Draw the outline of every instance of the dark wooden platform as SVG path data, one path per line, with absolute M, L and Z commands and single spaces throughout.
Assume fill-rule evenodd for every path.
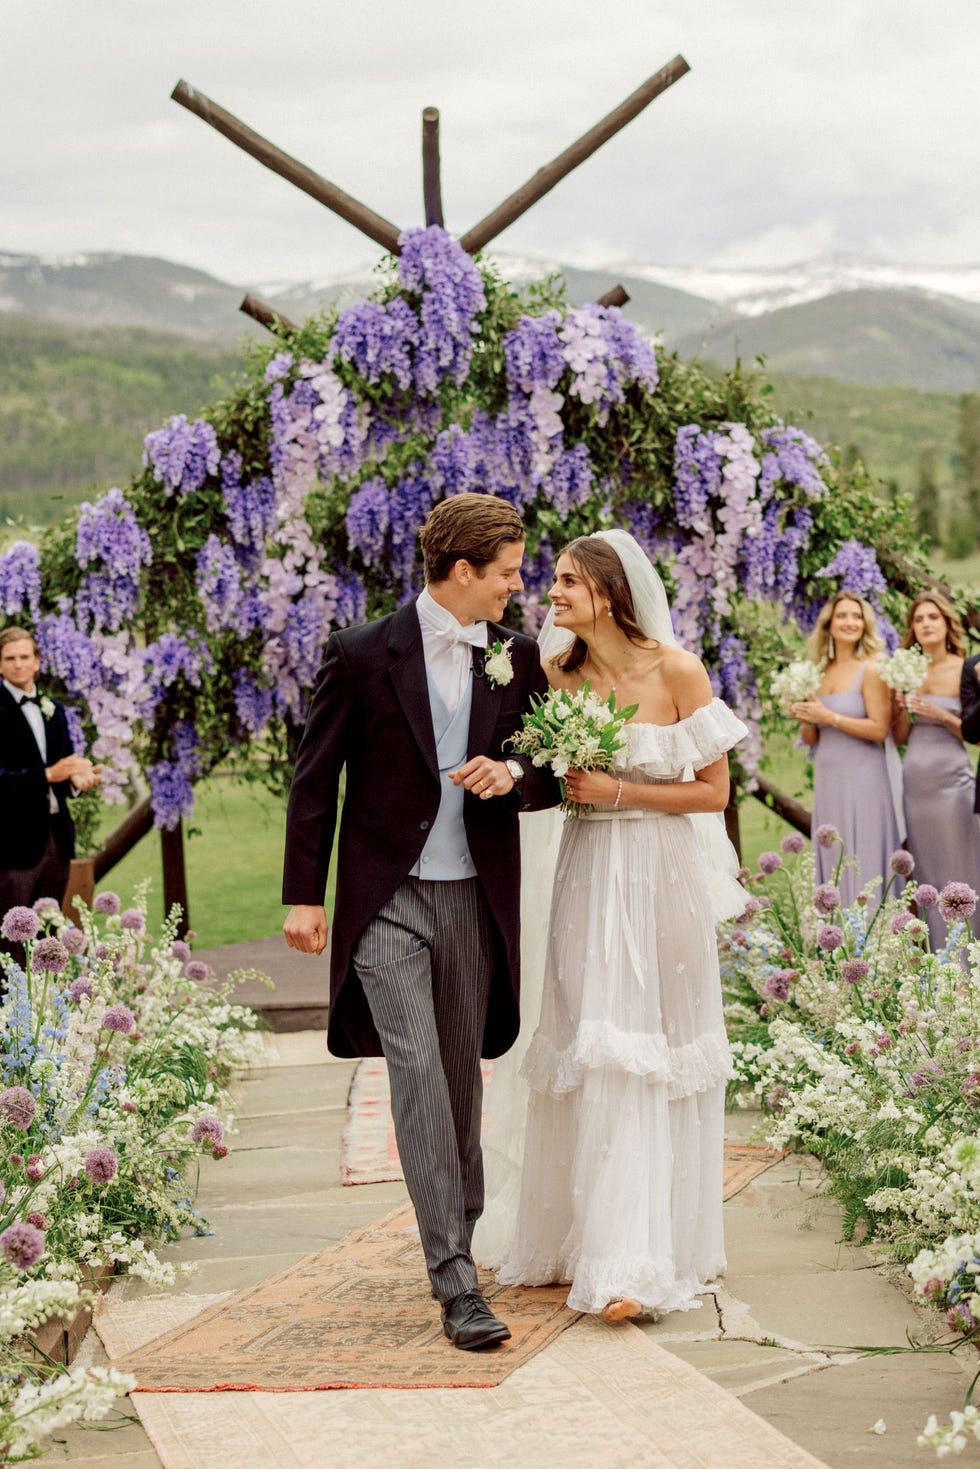
M 288 948 L 281 933 L 270 937 L 209 949 L 194 950 L 194 958 L 207 962 L 221 979 L 236 970 L 254 968 L 268 975 L 276 987 L 271 991 L 258 981 L 249 981 L 237 988 L 233 996 L 235 1002 L 249 1005 L 258 1010 L 272 1030 L 282 1032 L 312 1029 L 326 1030 L 329 992 L 328 950 L 321 956 L 304 955 Z

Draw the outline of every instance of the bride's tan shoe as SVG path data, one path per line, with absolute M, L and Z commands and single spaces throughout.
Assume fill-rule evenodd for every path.
M 637 1316 L 641 1313 L 641 1306 L 639 1302 L 630 1298 L 619 1298 L 609 1302 L 602 1310 L 600 1314 L 603 1321 L 612 1324 Z

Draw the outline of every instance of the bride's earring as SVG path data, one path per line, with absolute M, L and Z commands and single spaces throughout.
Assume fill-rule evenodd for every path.
M 836 648 L 834 636 L 830 635 L 828 639 L 828 661 L 835 661 L 836 657 Z

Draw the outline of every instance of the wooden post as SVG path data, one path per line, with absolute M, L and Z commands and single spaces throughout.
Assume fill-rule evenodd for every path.
M 94 878 L 97 882 L 122 859 L 153 827 L 153 813 L 150 799 L 146 798 L 130 811 L 119 826 L 107 837 L 104 847 L 94 856 Z
M 535 173 L 532 178 L 459 239 L 461 246 L 473 255 L 513 223 L 575 168 L 624 127 L 658 96 L 691 69 L 683 56 L 677 55 L 596 125 L 549 163 Z
M 162 859 L 163 863 L 164 913 L 166 917 L 175 903 L 180 905 L 182 914 L 178 927 L 178 935 L 183 937 L 190 928 L 182 821 L 178 821 L 177 825 L 173 830 L 161 829 Z
M 246 294 L 238 309 L 277 335 L 290 335 L 299 331 L 299 326 L 270 304 L 251 294 Z
M 616 284 L 598 298 L 596 304 L 605 307 L 621 307 L 628 303 L 631 298 L 621 284 Z
M 806 836 L 810 836 L 812 825 L 812 812 L 795 798 L 784 793 L 760 775 L 756 779 L 756 787 L 751 793 L 768 808 L 774 811 L 785 821 Z
M 444 226 L 443 209 L 441 191 L 441 173 L 439 127 L 439 111 L 434 107 L 426 107 L 422 114 L 423 133 L 422 137 L 423 195 L 426 225 Z
M 320 202 L 393 254 L 400 253 L 398 242 L 399 231 L 396 226 L 270 142 L 182 79 L 176 85 L 171 95 L 173 99 L 202 119 L 268 168 Z

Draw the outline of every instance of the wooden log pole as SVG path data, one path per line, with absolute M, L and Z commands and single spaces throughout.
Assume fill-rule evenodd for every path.
M 631 298 L 625 289 L 621 284 L 617 284 L 597 298 L 596 304 L 605 307 L 621 307 L 628 303 Z
M 398 243 L 399 230 L 396 226 L 326 179 L 264 138 L 235 116 L 181 79 L 172 91 L 171 98 L 192 112 L 262 164 L 317 200 L 391 253 L 400 254 Z
M 239 310 L 270 330 L 277 335 L 288 336 L 296 333 L 299 329 L 298 325 L 269 303 L 249 293 L 245 296 L 240 304 Z
M 564 178 L 632 120 L 654 100 L 691 69 L 682 55 L 677 55 L 585 134 L 534 175 L 487 216 L 462 236 L 459 243 L 473 255 L 513 223 Z
M 809 809 L 796 799 L 781 791 L 762 776 L 758 776 L 756 787 L 751 793 L 769 809 L 773 811 L 789 824 L 806 836 L 810 837 L 812 825 L 812 814 Z
M 423 199 L 426 225 L 444 226 L 444 221 L 441 188 L 441 171 L 439 121 L 439 111 L 434 107 L 426 107 L 422 113 Z
M 178 926 L 178 936 L 183 937 L 190 926 L 183 833 L 183 822 L 179 821 L 173 830 L 161 829 L 161 848 L 162 846 L 164 914 L 168 916 L 174 903 L 181 907 L 181 916 Z
M 153 815 L 150 799 L 146 798 L 131 810 L 120 824 L 108 836 L 103 847 L 94 857 L 94 876 L 96 881 L 101 880 L 153 827 Z

